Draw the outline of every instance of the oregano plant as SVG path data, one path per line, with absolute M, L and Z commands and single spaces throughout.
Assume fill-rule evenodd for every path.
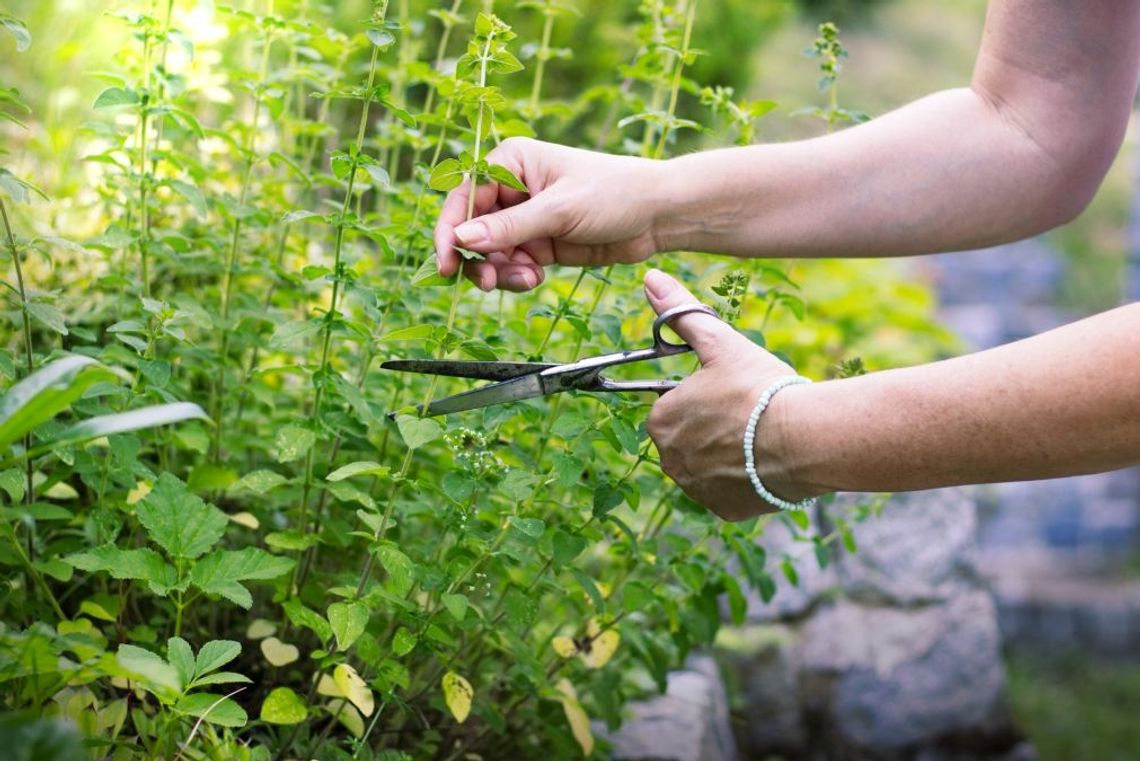
M 0 734 L 17 725 L 27 758 L 306 759 L 440 759 L 604 756 L 608 748 L 597 726 L 618 727 L 627 702 L 665 688 L 669 671 L 747 615 L 751 589 L 763 603 L 798 581 L 804 566 L 855 550 L 851 522 L 874 516 L 878 502 L 832 516 L 779 515 L 725 524 L 687 500 L 662 474 L 644 423 L 653 398 L 636 395 L 564 395 L 435 418 L 422 416 L 421 404 L 471 383 L 385 372 L 380 360 L 399 357 L 563 361 L 645 345 L 652 321 L 636 267 L 553 271 L 532 295 L 491 294 L 437 274 L 431 235 L 445 192 L 494 184 L 525 192 L 527 183 L 488 158 L 503 139 L 527 135 L 656 160 L 705 144 L 754 141 L 757 120 L 782 114 L 743 83 L 698 82 L 699 57 L 745 59 L 698 35 L 704 5 L 691 0 L 608 3 L 379 0 L 371 2 L 127 0 L 106 17 L 83 4 L 25 1 L 0 16 L 0 39 L 17 62 L 42 46 L 76 84 L 83 97 L 51 99 L 30 65 L 1 66 L 0 99 L 0 244 L 9 266 L 0 361 L 0 610 Z M 733 262 L 678 254 L 656 262 L 686 280 L 748 337 L 782 351 L 809 375 L 852 374 L 892 359 L 873 338 L 896 319 L 925 334 L 927 354 L 945 345 L 924 292 L 889 271 L 832 270 L 838 263 Z M 819 59 L 837 75 L 842 48 L 832 31 L 820 30 Z M 794 537 L 790 549 L 768 553 L 760 540 L 776 520 Z M 37 34 L 59 16 L 87 32 L 81 42 Z M 692 357 L 663 361 L 654 372 L 679 377 L 693 370 Z M 845 126 L 830 78 L 828 128 Z

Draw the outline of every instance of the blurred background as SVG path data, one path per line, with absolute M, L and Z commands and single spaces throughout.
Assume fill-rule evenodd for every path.
M 979 732 L 1025 736 L 1042 759 L 1134 760 L 1140 754 L 1140 475 L 1135 469 L 1109 475 L 990 487 L 916 498 L 934 519 L 893 532 L 869 526 L 860 542 L 871 556 L 862 565 L 804 581 L 801 590 L 784 591 L 743 631 L 728 632 L 721 660 L 737 666 L 728 682 L 729 709 L 741 755 L 772 758 L 813 757 L 811 734 L 834 731 L 811 723 L 826 710 L 759 716 L 760 707 L 781 704 L 757 684 L 789 678 L 807 704 L 812 698 L 801 673 L 779 659 L 810 657 L 811 651 L 786 647 L 788 639 L 825 625 L 878 627 L 886 618 L 858 618 L 861 613 L 821 607 L 838 595 L 890 604 L 900 616 L 925 615 L 945 603 L 949 618 L 912 619 L 895 633 L 911 644 L 929 635 L 927 650 L 938 650 L 943 636 L 966 650 L 932 661 L 920 653 L 913 680 L 905 673 L 873 683 L 886 703 L 919 700 L 948 684 L 961 692 L 944 697 L 951 717 L 926 729 L 913 726 L 914 715 L 899 715 L 895 735 L 912 731 L 940 737 L 986 724 L 970 712 L 990 708 L 992 692 L 1011 721 Z M 802 56 L 823 20 L 837 21 L 850 54 L 839 84 L 842 103 L 874 116 L 935 90 L 967 85 L 986 12 L 983 0 L 841 2 L 837 0 L 702 0 L 694 44 L 707 52 L 693 73 L 695 80 L 729 85 L 749 99 L 772 99 L 778 107 L 758 124 L 757 140 L 781 141 L 820 134 L 820 121 L 796 114 L 815 90 L 819 71 Z M 1140 200 L 1136 193 L 1140 157 L 1134 119 L 1121 152 L 1090 208 L 1074 222 L 1039 238 L 984 251 L 928 257 L 906 263 L 908 276 L 934 293 L 943 324 L 970 350 L 1005 343 L 1140 297 Z M 8 0 L 2 6 L 37 32 L 37 44 L 17 58 L 7 47 L 0 57 L 0 81 L 17 85 L 36 114 L 32 132 L 1 132 L 11 163 L 58 199 L 46 217 L 22 219 L 21 224 L 59 229 L 79 238 L 101 231 L 82 217 L 85 165 L 80 161 L 93 98 L 106 85 L 97 72 L 112 67 L 125 38 L 124 26 L 107 17 L 91 25 L 91 0 Z M 581 18 L 559 28 L 557 44 L 572 47 L 577 37 L 623 33 L 637 3 L 580 0 Z M 551 94 L 575 95 L 580 86 L 619 66 L 622 45 L 581 51 L 548 80 Z M 962 667 L 975 643 L 986 644 L 987 618 L 992 618 L 1003 659 Z M 896 587 L 918 564 L 938 591 L 934 595 Z M 547 137 L 577 140 L 599 120 L 584 118 Z M 336 3 L 346 27 L 367 13 L 366 1 Z M 958 755 L 928 755 L 921 758 L 991 758 L 964 741 L 949 744 Z M 921 741 L 883 747 L 882 758 L 906 757 Z M 826 663 L 819 672 L 840 680 L 853 663 Z M 1016 738 L 992 742 L 1015 753 L 1030 753 Z M 805 281 L 804 297 L 810 304 L 814 287 L 827 287 L 818 279 Z M 875 722 L 850 731 L 866 748 L 875 738 L 858 733 Z M 930 558 L 928 544 L 941 544 L 943 557 Z M 911 692 L 917 678 L 926 680 L 926 692 Z M 206 36 L 226 33 L 221 26 L 199 30 Z M 869 710 L 890 711 L 881 704 L 859 704 Z M 971 589 L 968 598 L 945 589 Z

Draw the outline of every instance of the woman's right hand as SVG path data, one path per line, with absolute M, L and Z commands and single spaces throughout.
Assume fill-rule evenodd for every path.
M 550 265 L 593 266 L 644 261 L 659 250 L 653 227 L 660 197 L 668 187 L 660 162 L 571 148 L 525 138 L 508 138 L 487 156 L 488 162 L 506 167 L 527 186 L 527 194 L 496 183 L 477 186 L 473 218 L 466 222 L 470 184 L 466 181 L 447 196 L 435 230 L 435 243 L 441 275 L 452 276 L 462 261 L 456 245 L 485 255 L 483 260 L 463 262 L 465 274 L 482 290 L 528 291 L 544 280 L 543 268 Z

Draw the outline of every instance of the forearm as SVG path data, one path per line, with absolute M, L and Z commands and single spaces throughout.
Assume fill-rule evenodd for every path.
M 970 89 L 937 93 L 863 126 L 815 140 L 714 151 L 681 157 L 668 163 L 669 183 L 658 185 L 673 192 L 659 203 L 668 212 L 660 222 L 659 246 L 666 250 L 686 249 L 765 257 L 857 256 L 892 256 L 974 248 L 1029 235 L 1058 223 L 1072 212 L 1065 204 L 1081 200 L 1059 193 L 1051 165 L 1035 146 L 989 110 L 989 106 Z
M 1121 143 L 1135 91 L 1140 45 L 1140 4 L 1127 0 L 993 0 L 971 87 L 934 94 L 858 127 L 814 140 L 731 149 L 684 156 L 662 164 L 650 203 L 659 250 L 685 249 L 764 257 L 905 255 L 982 247 L 1031 235 L 1065 222 L 1079 212 L 1091 198 Z
M 1103 471 L 1140 463 L 1140 306 L 1139 302 L 1016 343 L 946 361 L 788 389 L 778 395 L 762 421 L 756 460 L 763 476 L 776 486 L 795 484 L 793 497 L 835 490 L 866 491 L 918 490 L 959 484 L 1039 479 Z

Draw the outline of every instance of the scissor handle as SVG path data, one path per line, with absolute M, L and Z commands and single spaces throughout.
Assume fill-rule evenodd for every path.
M 698 312 L 707 314 L 719 320 L 719 314 L 712 307 L 698 303 L 686 303 L 671 308 L 660 314 L 655 320 L 652 327 L 652 331 L 654 342 L 654 348 L 660 356 L 668 356 L 689 351 L 693 348 L 686 343 L 674 343 L 665 339 L 661 333 L 661 328 L 683 314 Z

